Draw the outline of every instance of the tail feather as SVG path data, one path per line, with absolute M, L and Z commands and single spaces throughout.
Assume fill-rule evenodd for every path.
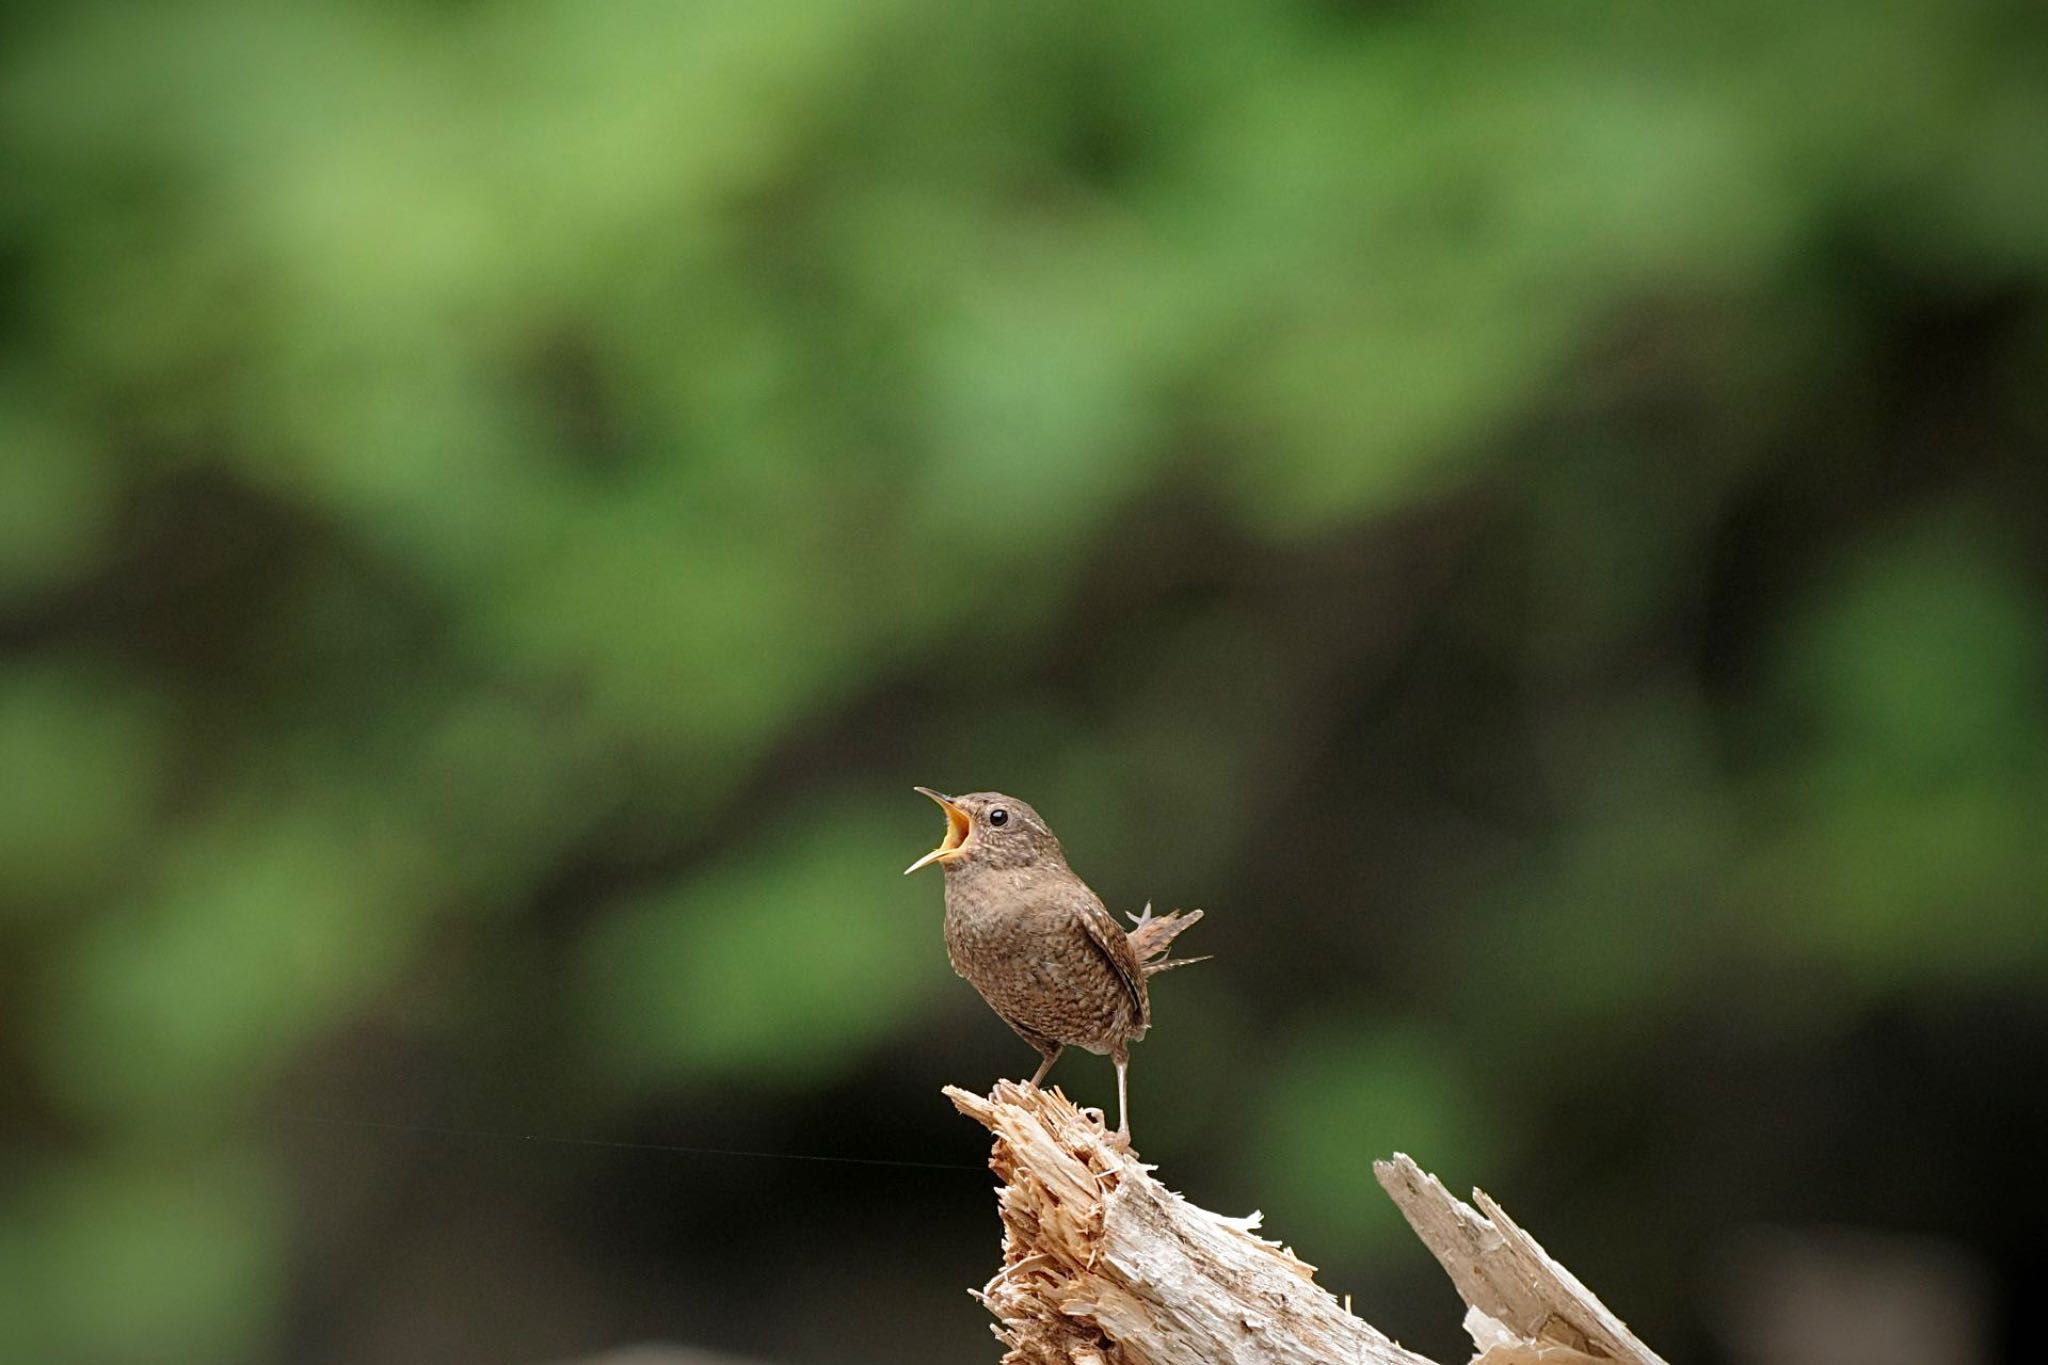
M 1131 916 L 1134 926 L 1128 933 L 1130 941 L 1147 976 L 1209 959 L 1205 956 L 1190 958 L 1170 958 L 1165 955 L 1175 938 L 1203 917 L 1203 910 L 1173 911 L 1155 917 L 1148 902 L 1142 914 Z

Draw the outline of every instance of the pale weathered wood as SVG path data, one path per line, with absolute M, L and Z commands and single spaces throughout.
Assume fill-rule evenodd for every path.
M 1614 1361 L 1634 1365 L 1665 1365 L 1597 1298 L 1481 1191 L 1473 1191 L 1478 1210 L 1462 1202 L 1403 1153 L 1374 1164 L 1375 1173 L 1419 1237 L 1443 1266 L 1469 1308 L 1466 1325 L 1485 1365 L 1519 1365 L 1526 1361 L 1574 1365 L 1577 1360 Z
M 1431 1365 L 1358 1318 L 1313 1282 L 1313 1270 L 1281 1245 L 1252 1235 L 1260 1217 L 1229 1218 L 1192 1205 L 1153 1179 L 1151 1169 L 1111 1142 L 1097 1115 L 1076 1110 L 1060 1093 L 1004 1081 L 986 1098 L 948 1087 L 948 1098 L 995 1134 L 991 1166 L 1002 1183 L 997 1198 L 1005 1232 L 1003 1269 L 977 1295 L 996 1317 L 1006 1365 Z M 1589 1293 L 1486 1197 L 1475 1192 L 1484 1214 L 1461 1203 L 1404 1156 L 1377 1165 L 1378 1176 L 1470 1305 L 1465 1324 L 1475 1343 L 1475 1365 L 1664 1365 Z
M 1059 1093 L 1002 1081 L 987 1098 L 949 1087 L 945 1093 L 965 1113 L 989 1127 L 997 1139 L 990 1164 L 1003 1183 L 998 1202 L 1005 1229 L 1003 1268 L 979 1295 L 999 1321 L 1009 1365 L 1377 1365 L 1430 1365 L 1354 1316 L 1312 1281 L 1313 1269 L 1278 1244 L 1252 1235 L 1259 1215 L 1233 1219 L 1195 1207 L 1153 1179 L 1148 1168 L 1111 1143 L 1100 1122 L 1079 1112 Z

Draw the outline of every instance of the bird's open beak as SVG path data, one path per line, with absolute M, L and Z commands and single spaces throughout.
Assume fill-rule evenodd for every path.
M 948 823 L 947 831 L 940 845 L 920 858 L 905 869 L 905 876 L 933 862 L 943 863 L 961 856 L 971 827 L 969 815 L 949 798 L 930 788 L 920 786 L 913 789 L 934 800 L 945 812 Z

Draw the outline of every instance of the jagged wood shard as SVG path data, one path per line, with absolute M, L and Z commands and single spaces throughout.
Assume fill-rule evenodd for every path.
M 1533 1347 L 1560 1347 L 1588 1358 L 1640 1365 L 1665 1365 L 1594 1295 L 1481 1191 L 1473 1191 L 1478 1210 L 1459 1200 L 1403 1153 L 1374 1164 L 1375 1175 L 1423 1242 L 1442 1265 L 1469 1307 L 1468 1326 L 1486 1361 L 1488 1349 L 1501 1349 L 1517 1340 Z M 1489 1328 L 1499 1331 L 1495 1339 L 1481 1337 Z M 1474 1315 L 1485 1322 L 1475 1327 Z
M 1079 1111 L 1058 1092 L 1004 1081 L 985 1097 L 948 1087 L 947 1098 L 996 1136 L 990 1165 L 1002 1183 L 997 1197 L 1004 1227 L 1003 1268 L 977 1295 L 994 1316 L 1011 1365 L 1431 1365 L 1359 1318 L 1313 1282 L 1314 1270 L 1285 1247 L 1254 1235 L 1260 1217 L 1232 1218 L 1199 1208 L 1159 1183 L 1132 1153 L 1112 1143 L 1098 1116 Z M 1461 1203 L 1404 1156 L 1378 1165 L 1380 1178 L 1471 1305 L 1465 1324 L 1476 1345 L 1475 1365 L 1663 1365 L 1614 1316 L 1482 1194 L 1483 1215 Z

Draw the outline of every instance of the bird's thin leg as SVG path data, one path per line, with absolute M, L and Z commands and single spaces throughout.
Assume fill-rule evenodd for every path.
M 1053 1045 L 1050 1050 L 1043 1050 L 1043 1060 L 1039 1068 L 1031 1079 L 1030 1083 L 1033 1088 L 1039 1088 L 1050 1069 L 1059 1056 L 1062 1050 L 1062 1045 Z
M 1128 1147 L 1130 1140 L 1127 1085 L 1128 1050 L 1119 1049 L 1113 1056 L 1117 1079 L 1119 1107 L 1119 1125 L 1115 1139 L 1122 1145 Z

